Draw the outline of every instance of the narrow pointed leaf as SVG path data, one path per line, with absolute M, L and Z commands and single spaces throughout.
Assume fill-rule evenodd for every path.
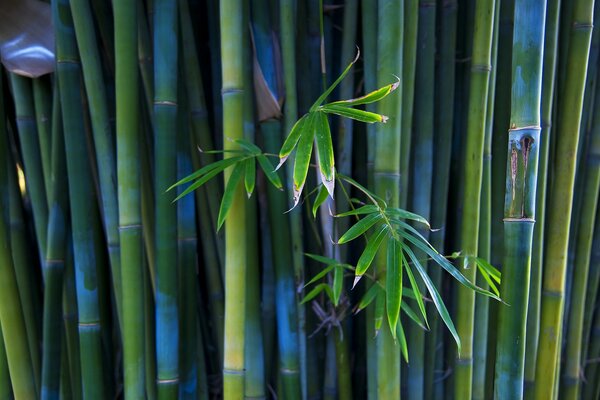
M 414 295 L 420 311 L 423 317 L 427 327 L 429 327 L 427 319 L 426 311 L 422 295 L 412 271 L 406 260 L 404 253 L 402 256 L 405 269 L 411 285 L 412 291 Z
M 397 240 L 393 239 L 388 242 L 387 253 L 386 295 L 386 307 L 389 326 L 393 337 L 396 339 L 396 326 L 398 322 L 400 311 L 402 295 L 402 278 L 401 249 L 401 245 Z
M 266 156 L 262 155 L 257 155 L 256 157 L 258 161 L 260 166 L 268 180 L 270 181 L 272 185 L 278 189 L 282 191 L 283 187 L 280 177 L 274 169 L 271 163 Z
M 405 359 L 406 363 L 409 363 L 408 349 L 407 344 L 405 333 L 403 327 L 401 323 L 400 322 L 397 326 L 397 336 L 401 347 L 401 351 L 404 359 Z
M 307 253 L 305 253 L 306 256 L 314 260 L 324 264 L 338 264 L 340 263 L 336 260 L 332 258 L 327 257 L 315 254 Z
M 304 285 L 304 287 L 306 287 L 314 283 L 319 280 L 325 276 L 336 267 L 336 264 L 333 264 L 329 265 L 314 276 L 309 282 Z
M 302 117 L 295 123 L 286 139 L 283 144 L 280 150 L 279 155 L 280 161 L 275 170 L 278 170 L 283 164 L 289 156 L 295 147 L 302 135 L 306 132 L 307 128 L 307 123 L 310 114 L 306 114 Z
M 327 284 L 323 283 L 321 283 L 313 288 L 301 301 L 300 304 L 304 304 L 310 301 L 316 297 L 317 295 L 323 291 L 325 291 L 331 302 L 333 303 L 333 295 L 331 289 Z
M 375 335 L 376 337 L 381 328 L 383 321 L 385 309 L 385 294 L 383 290 L 378 292 L 376 297 L 375 304 L 374 317 Z
M 250 198 L 253 192 L 255 187 L 256 171 L 256 167 L 255 160 L 252 158 L 244 161 L 245 167 L 245 186 L 248 197 Z
M 357 306 L 356 312 L 358 313 L 360 311 L 366 308 L 376 297 L 378 293 L 382 290 L 379 284 L 375 283 L 367 290 L 359 302 Z
M 319 105 L 321 105 L 325 100 L 337 86 L 345 77 L 348 73 L 354 64 L 358 59 L 360 55 L 360 51 L 358 51 L 356 56 L 354 60 L 349 64 L 338 78 L 334 82 L 315 102 L 311 107 L 309 111 L 315 111 Z
M 180 194 L 172 201 L 174 202 L 178 200 L 197 189 L 223 171 L 219 169 L 214 169 L 197 180 L 189 186 Z M 238 164 L 239 165 L 243 164 L 241 160 L 237 160 Z
M 365 95 L 357 98 L 350 99 L 337 101 L 331 103 L 325 104 L 328 105 L 355 106 L 357 105 L 368 104 L 380 101 L 388 95 L 393 91 L 399 86 L 400 81 L 398 78 L 398 81 L 388 85 L 384 86 Z
M 371 214 L 361 219 L 355 224 L 348 229 L 338 240 L 338 244 L 343 244 L 353 240 L 363 234 L 372 227 L 378 222 L 382 220 L 383 216 L 378 213 L 376 214 Z
M 380 197 L 375 194 L 353 179 L 345 175 L 337 173 L 337 177 L 338 177 L 356 188 L 362 192 L 374 202 L 377 205 L 382 208 L 386 207 L 385 201 Z
M 370 123 L 387 123 L 388 117 L 384 115 L 379 114 L 354 108 L 336 105 L 326 105 L 319 108 L 322 112 L 329 114 L 335 114 L 344 117 L 353 119 L 361 122 Z
M 357 263 L 356 272 L 356 278 L 359 278 L 361 276 L 365 273 L 371 264 L 379 248 L 383 241 L 387 236 L 387 227 L 384 225 L 379 228 L 377 232 L 372 235 L 369 241 Z
M 401 307 L 402 311 L 413 321 L 420 327 L 424 330 L 429 330 L 429 329 L 416 311 L 406 302 L 402 302 Z
M 335 215 L 336 218 L 339 218 L 349 216 L 359 215 L 370 214 L 378 212 L 380 210 L 374 205 L 365 205 L 358 208 L 342 213 Z
M 488 273 L 491 278 L 499 284 L 501 283 L 501 272 L 484 259 L 483 258 L 475 257 L 475 261 L 476 263 L 480 268 L 480 269 L 484 270 Z
M 313 217 L 316 218 L 316 214 L 319 207 L 324 203 L 327 198 L 328 193 L 324 185 L 321 185 L 318 192 L 313 205 L 312 209 Z
M 333 302 L 336 307 L 339 303 L 339 299 L 340 299 L 343 286 L 343 278 L 344 270 L 341 265 L 336 265 L 334 270 L 333 287 L 333 297 L 334 301 Z
M 334 196 L 335 173 L 334 168 L 334 157 L 332 141 L 328 119 L 326 113 L 317 112 L 315 118 L 315 129 L 316 145 L 319 163 L 319 168 L 322 181 L 332 199 Z
M 307 126 L 300 139 L 298 145 L 296 152 L 293 176 L 294 208 L 298 203 L 306 180 L 312 153 L 314 133 L 314 116 L 312 115 L 308 118 Z
M 244 170 L 244 163 L 238 163 L 234 168 L 229 178 L 224 192 L 219 211 L 218 217 L 217 230 L 219 230 L 224 222 L 231 207 L 236 189 L 242 177 Z
M 423 280 L 431 296 L 433 302 L 440 316 L 452 335 L 457 345 L 459 355 L 460 354 L 461 346 L 461 341 L 450 315 L 439 293 L 432 282 L 418 259 L 409 247 L 405 247 L 405 251 L 409 256 Z
M 254 155 L 257 155 L 262 153 L 261 149 L 257 146 L 249 141 L 245 139 L 239 138 L 241 139 L 235 139 L 234 142 L 238 144 L 245 150 L 249 152 Z
M 430 228 L 429 222 L 423 217 L 419 215 L 402 209 L 396 208 L 386 208 L 386 214 L 393 218 L 398 217 L 405 219 L 412 220 L 423 224 Z
M 203 167 L 191 174 L 180 180 L 168 188 L 167 191 L 169 191 L 178 186 L 182 184 L 190 182 L 197 179 L 210 172 L 218 171 L 217 173 L 232 165 L 241 160 L 244 159 L 244 156 L 236 156 L 217 161 Z

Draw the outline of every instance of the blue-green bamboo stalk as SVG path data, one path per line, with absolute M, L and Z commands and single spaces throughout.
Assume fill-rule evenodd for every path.
M 81 71 L 68 1 L 58 0 L 53 2 L 53 18 L 57 48 L 57 70 L 63 120 L 68 179 L 75 266 L 75 273 L 78 310 L 78 323 L 83 393 L 84 397 L 97 398 L 104 398 L 106 392 L 103 383 L 103 374 L 97 265 L 94 256 L 94 234 L 92 228 L 96 212 L 91 170 L 89 163 L 83 117 L 80 81 Z
M 11 383 L 8 364 L 7 355 L 2 332 L 0 326 L 0 397 L 3 398 L 8 399 L 12 398 Z
M 65 269 L 64 273 L 63 308 L 63 315 L 65 338 L 65 348 L 67 352 L 67 361 L 68 373 L 70 377 L 71 389 L 71 393 L 74 399 L 83 399 L 81 367 L 81 360 L 79 342 L 79 337 L 77 323 L 78 310 L 76 290 L 72 236 L 70 229 L 67 234 L 67 247 Z
M 153 110 L 154 132 L 154 172 L 156 274 L 155 283 L 156 320 L 157 385 L 159 399 L 171 399 L 177 397 L 179 380 L 179 333 L 177 287 L 177 264 L 177 208 L 172 204 L 173 194 L 164 192 L 176 181 L 177 174 L 176 151 L 176 137 L 173 127 L 177 126 L 178 96 L 177 78 L 178 74 L 178 17 L 177 2 L 159 0 L 154 2 L 154 22 L 153 27 L 154 41 L 154 106 Z
M 52 106 L 53 100 L 48 76 L 43 76 L 32 80 L 33 86 L 33 96 L 35 111 L 35 116 L 38 134 L 38 138 L 40 147 L 40 155 L 43 175 L 44 175 L 45 190 L 48 196 L 50 192 L 51 155 L 52 141 L 51 131 L 52 117 Z

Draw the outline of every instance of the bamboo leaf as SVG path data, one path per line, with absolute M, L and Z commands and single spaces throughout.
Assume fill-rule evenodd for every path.
M 329 114 L 335 114 L 344 117 L 353 119 L 361 122 L 370 123 L 386 123 L 388 119 L 387 116 L 371 112 L 353 108 L 349 107 L 334 105 L 326 105 L 319 108 L 322 112 Z
M 334 301 L 333 302 L 336 307 L 338 306 L 343 286 L 343 278 L 344 270 L 341 265 L 336 265 L 334 270 L 333 287 L 333 297 Z
M 255 187 L 256 171 L 256 165 L 254 159 L 248 159 L 244 161 L 245 167 L 245 187 L 249 199 L 252 194 Z
M 329 265 L 313 277 L 309 282 L 304 285 L 304 287 L 306 287 L 314 283 L 319 280 L 325 276 L 332 270 L 336 267 L 336 264 L 332 264 L 330 265 Z
M 372 103 L 380 101 L 393 91 L 399 86 L 400 81 L 398 78 L 397 82 L 384 86 L 365 95 L 357 98 L 350 99 L 337 101 L 326 104 L 327 105 L 335 105 L 346 106 L 346 107 Z
M 301 137 L 306 131 L 309 118 L 310 114 L 305 114 L 295 123 L 290 132 L 288 136 L 284 142 L 280 150 L 279 155 L 280 161 L 275 170 L 279 169 L 287 159 L 293 150 L 296 146 Z
M 439 293 L 435 287 L 418 259 L 409 247 L 405 247 L 405 251 L 415 266 L 427 288 L 434 304 L 443 321 L 451 333 L 457 345 L 459 355 L 460 354 L 461 346 L 461 342 L 453 322 L 449 313 Z
M 371 214 L 379 211 L 379 209 L 374 205 L 365 205 L 358 208 L 342 213 L 335 215 L 336 218 L 358 215 Z
M 362 185 L 353 179 L 347 176 L 337 173 L 337 177 L 343 180 L 356 188 L 363 193 L 368 197 L 378 206 L 382 208 L 386 208 L 386 204 L 384 200 L 367 189 Z
M 318 192 L 312 208 L 313 217 L 316 218 L 316 213 L 319 207 L 324 203 L 327 198 L 328 193 L 324 186 L 325 185 L 321 185 Z
M 388 321 L 392 335 L 396 340 L 396 326 L 398 322 L 400 311 L 402 295 L 402 278 L 401 245 L 397 240 L 393 239 L 388 242 L 387 253 L 386 295 L 386 306 Z
M 415 299 L 418 305 L 420 311 L 428 328 L 429 328 L 425 307 L 422 295 L 412 271 L 403 253 L 402 255 L 402 260 L 410 282 L 412 291 L 414 295 L 414 299 Z
M 245 150 L 254 155 L 257 155 L 262 153 L 262 151 L 258 146 L 251 142 L 245 139 L 241 138 L 237 139 L 233 141 L 238 144 Z
M 385 310 L 385 294 L 383 290 L 377 293 L 375 303 L 374 317 L 375 333 L 376 337 L 381 328 L 383 321 L 384 314 Z
M 405 333 L 403 327 L 401 323 L 400 322 L 397 326 L 397 335 L 401 347 L 401 351 L 404 359 L 405 359 L 406 363 L 409 363 L 408 350 L 406 338 Z
M 373 234 L 369 240 L 367 245 L 357 263 L 354 282 L 353 287 L 356 285 L 362 276 L 367 270 L 371 264 L 378 250 L 384 239 L 387 235 L 387 225 L 382 225 L 377 232 Z
M 361 219 L 355 224 L 348 229 L 338 240 L 338 244 L 343 244 L 353 240 L 363 234 L 383 218 L 381 214 L 377 213 L 378 214 L 371 214 Z
M 379 284 L 375 283 L 367 290 L 359 302 L 356 309 L 356 313 L 357 313 L 366 308 L 376 297 L 378 293 L 382 290 Z
M 420 327 L 424 330 L 429 330 L 429 328 L 425 325 L 424 321 L 420 318 L 418 313 L 406 302 L 402 302 L 401 307 L 402 311 L 412 320 Z
M 316 146 L 319 164 L 319 168 L 322 181 L 332 199 L 334 196 L 334 186 L 335 182 L 334 175 L 334 155 L 330 129 L 328 119 L 326 113 L 317 112 L 315 116 L 315 128 Z
M 386 214 L 393 218 L 396 217 L 415 221 L 423 224 L 430 228 L 429 222 L 423 217 L 419 215 L 402 209 L 396 208 L 386 208 Z
M 272 185 L 276 187 L 277 189 L 282 190 L 283 186 L 279 176 L 275 171 L 271 163 L 267 158 L 267 157 L 261 154 L 256 156 L 260 166 L 268 180 L 270 181 Z
M 218 217 L 217 230 L 219 230 L 224 222 L 230 209 L 233 202 L 234 196 L 237 186 L 241 179 L 244 171 L 244 163 L 238 163 L 234 168 L 229 178 L 224 192 L 219 211 Z
M 325 283 L 321 283 L 313 288 L 301 301 L 300 304 L 304 304 L 313 299 L 320 293 L 324 290 L 332 303 L 333 303 L 333 294 L 330 287 L 326 284 Z
M 326 264 L 338 264 L 340 263 L 336 260 L 332 258 L 326 257 L 320 255 L 308 253 L 305 253 L 306 256 L 313 259 L 313 260 Z
M 476 257 L 474 257 L 475 261 L 479 268 L 489 274 L 490 277 L 499 284 L 501 283 L 501 272 L 489 263 L 489 262 L 482 258 Z
M 217 171 L 216 173 L 223 171 L 226 168 L 244 159 L 244 156 L 237 156 L 220 160 L 207 165 L 203 167 L 191 174 L 180 180 L 168 188 L 167 191 L 169 191 L 178 186 L 182 184 L 190 182 L 197 179 L 210 172 Z
M 293 176 L 294 208 L 298 203 L 306 180 L 312 153 L 314 133 L 315 119 L 314 115 L 310 115 L 307 126 L 299 141 L 296 153 Z
M 172 201 L 175 202 L 200 187 L 218 174 L 222 172 L 222 170 L 218 169 L 217 170 L 213 170 L 203 176 L 188 187 Z M 237 161 L 241 164 L 241 163 L 240 159 Z
M 338 78 L 334 82 L 315 102 L 311 107 L 309 111 L 316 111 L 317 107 L 322 104 L 325 100 L 343 79 L 347 75 L 351 68 L 358 59 L 360 55 L 360 51 L 358 51 L 356 56 L 354 60 L 349 64 Z

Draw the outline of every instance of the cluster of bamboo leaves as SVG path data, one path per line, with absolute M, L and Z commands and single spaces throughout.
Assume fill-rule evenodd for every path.
M 159 399 L 268 398 L 291 399 L 548 399 L 597 399 L 600 393 L 600 224 L 597 210 L 600 181 L 600 69 L 600 2 L 544 0 L 118 0 L 24 0 L 16 12 L 0 4 L 7 28 L 0 29 L 0 45 L 9 44 L 12 57 L 0 71 L 0 399 Z M 54 38 L 54 59 L 44 53 L 29 64 L 26 57 L 44 47 L 15 48 L 15 43 L 31 44 L 41 36 Z M 28 30 L 33 35 L 20 42 L 14 38 Z

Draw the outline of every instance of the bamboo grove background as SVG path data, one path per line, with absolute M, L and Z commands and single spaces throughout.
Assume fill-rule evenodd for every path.
M 1 68 L 0 101 L 0 399 L 214 399 L 394 399 L 553 399 L 600 398 L 600 221 L 597 210 L 600 181 L 600 111 L 598 6 L 593 0 L 298 0 L 54 0 L 45 6 L 53 25 L 37 26 L 26 12 L 6 18 L 2 24 L 42 29 L 55 43 L 52 73 L 32 78 Z M 275 175 L 276 158 L 246 164 L 244 185 L 238 168 L 228 168 L 190 194 L 173 201 L 187 187 L 167 188 L 198 169 L 235 155 L 241 140 L 257 144 L 266 155 L 276 155 L 295 123 L 357 55 L 361 57 L 327 100 L 350 99 L 397 81 L 397 89 L 365 110 L 389 116 L 387 123 L 365 124 L 349 118 L 330 117 L 337 175 L 353 178 L 336 184 L 334 200 L 328 199 L 316 168 L 309 168 L 307 185 L 294 209 L 293 162 L 287 162 Z M 340 238 L 357 220 L 334 218 L 366 200 L 360 184 L 395 206 L 425 217 L 433 229 L 415 223 L 415 231 L 451 260 L 468 280 L 486 289 L 490 279 L 480 267 L 490 264 L 501 270 L 500 302 L 461 285 L 418 248 L 402 270 L 380 249 L 367 276 L 356 284 L 353 271 L 376 236 L 369 234 L 346 245 Z M 461 343 L 460 349 L 444 322 L 450 315 Z M 450 314 L 438 314 L 438 299 L 444 300 Z M 423 274 L 410 272 L 425 257 Z M 222 195 L 229 210 L 226 220 L 221 213 Z M 391 289 L 400 297 L 389 303 Z M 240 182 L 227 191 L 227 181 Z

